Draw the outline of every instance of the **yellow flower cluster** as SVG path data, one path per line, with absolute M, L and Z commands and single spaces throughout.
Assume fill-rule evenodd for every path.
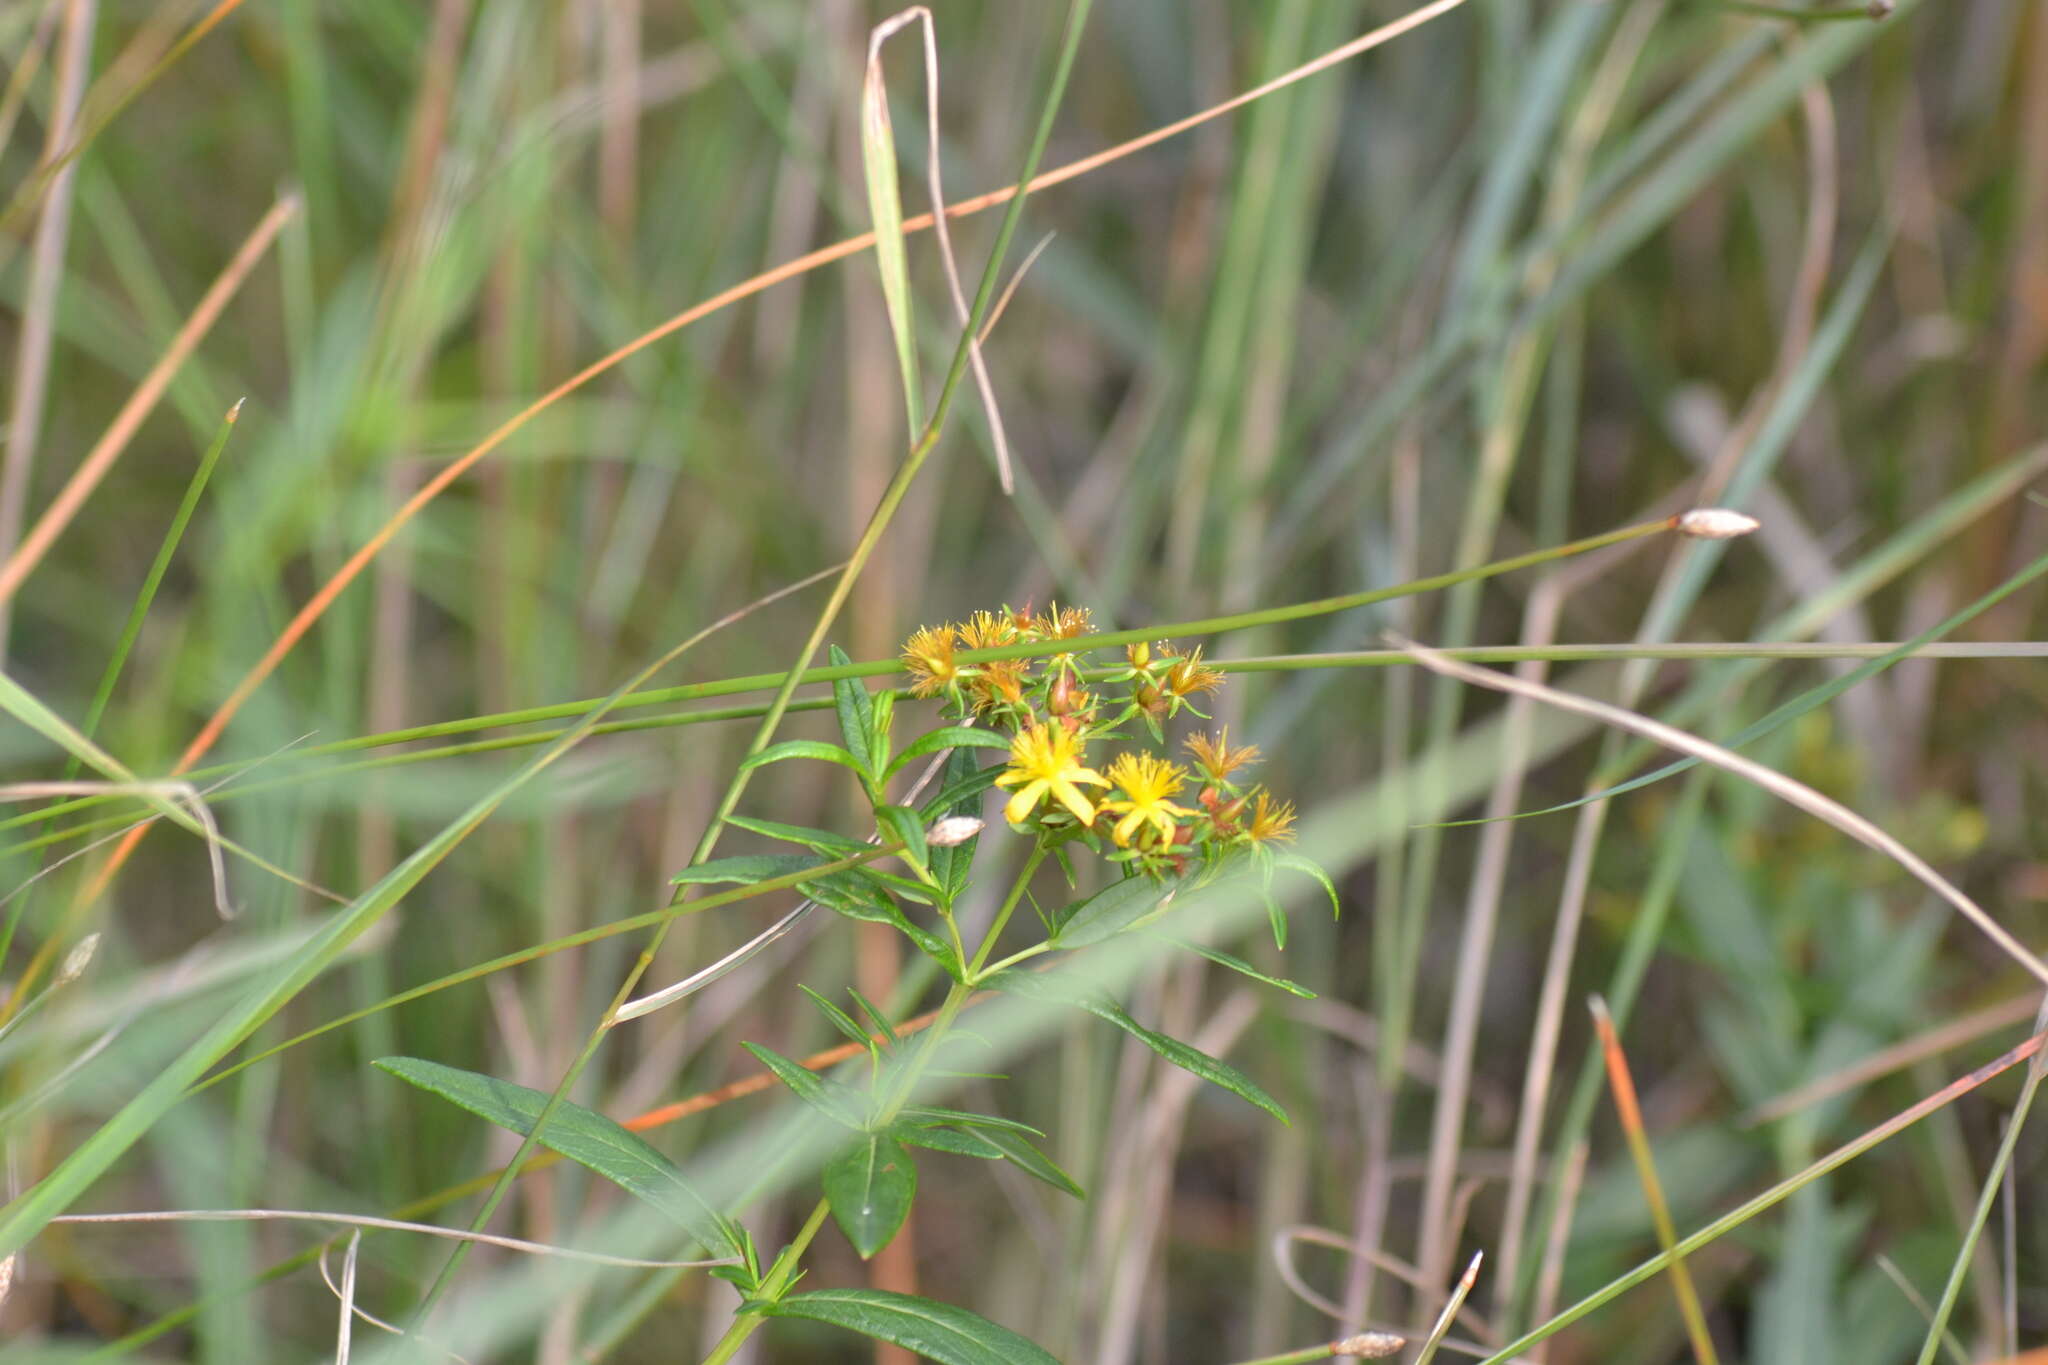
M 1187 737 L 1187 765 L 1150 753 L 1126 749 L 1098 768 L 1087 757 L 1090 743 L 1128 739 L 1118 728 L 1135 720 L 1163 743 L 1165 724 L 1184 710 L 1197 712 L 1192 699 L 1220 687 L 1225 676 L 1195 649 L 1183 651 L 1164 641 L 1133 644 L 1124 651 L 1124 666 L 1085 674 L 1078 658 L 1087 648 L 1049 649 L 1031 657 L 964 662 L 960 654 L 1028 643 L 1081 642 L 1092 628 L 1085 609 L 1055 606 L 1044 613 L 1009 609 L 977 612 L 962 622 L 919 629 L 902 651 L 914 696 L 944 699 L 959 711 L 1011 732 L 1008 761 L 994 782 L 1009 792 L 1004 814 L 1011 826 L 1049 840 L 1080 839 L 1159 877 L 1214 863 L 1233 849 L 1254 849 L 1293 839 L 1294 807 L 1258 785 L 1242 786 L 1238 774 L 1260 757 L 1256 746 L 1230 744 L 1227 730 Z

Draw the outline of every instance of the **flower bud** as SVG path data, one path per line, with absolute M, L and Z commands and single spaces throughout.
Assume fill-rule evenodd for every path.
M 1675 528 L 1682 534 L 1698 539 L 1719 540 L 1730 539 L 1753 533 L 1761 524 L 1754 518 L 1731 509 L 1721 508 L 1697 508 L 1686 512 L 1677 519 Z
M 1075 699 L 1079 691 L 1074 684 L 1072 674 L 1062 669 L 1048 690 L 1047 709 L 1053 716 L 1066 716 L 1075 710 Z
M 926 841 L 929 846 L 947 848 L 959 846 L 980 833 L 985 823 L 981 818 L 970 816 L 948 816 L 934 823 L 927 832 Z

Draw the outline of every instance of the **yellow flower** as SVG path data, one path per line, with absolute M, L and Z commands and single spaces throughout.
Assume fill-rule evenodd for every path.
M 1026 660 L 1003 660 L 980 665 L 976 676 L 970 684 L 977 712 L 997 709 L 1006 705 L 1014 707 L 1023 705 Z
M 1224 784 L 1235 770 L 1256 760 L 1260 756 L 1256 745 L 1229 746 L 1226 726 L 1213 737 L 1197 733 L 1189 736 L 1185 742 L 1186 747 L 1194 757 L 1194 765 L 1211 783 Z
M 1179 766 L 1150 755 L 1121 754 L 1109 769 L 1110 780 L 1123 791 L 1126 799 L 1105 800 L 1102 805 L 1106 812 L 1123 814 L 1112 832 L 1117 845 L 1128 847 L 1134 834 L 1147 826 L 1157 831 L 1161 844 L 1171 844 L 1175 830 L 1173 818 L 1190 816 L 1193 812 L 1166 799 L 1182 789 L 1185 775 Z
M 1032 622 L 1034 630 L 1047 639 L 1071 639 L 1091 633 L 1093 629 L 1090 611 L 1081 607 L 1060 607 L 1055 603 Z
M 1081 745 L 1063 726 L 1031 723 L 1013 737 L 1009 766 L 996 780 L 996 785 L 1016 788 L 1005 808 L 1005 816 L 1013 825 L 1025 821 L 1048 793 L 1084 826 L 1093 823 L 1096 810 L 1076 784 L 1085 783 L 1108 788 L 1110 782 L 1100 774 L 1084 766 Z
M 1201 648 L 1197 646 L 1189 653 L 1176 659 L 1166 672 L 1165 689 L 1178 698 L 1185 698 L 1195 692 L 1216 690 L 1224 681 L 1224 676 L 1219 670 L 1203 665 Z
M 1009 619 L 987 611 L 979 611 L 956 628 L 959 641 L 969 649 L 991 648 L 1016 642 L 1020 635 Z
M 1292 842 L 1296 836 L 1293 830 L 1295 811 L 1293 803 L 1273 800 L 1269 791 L 1262 787 L 1257 791 L 1251 819 L 1245 833 L 1253 843 Z
M 947 691 L 960 680 L 960 670 L 954 659 L 954 632 L 951 626 L 923 627 L 909 637 L 901 659 L 913 679 L 912 696 L 930 697 Z

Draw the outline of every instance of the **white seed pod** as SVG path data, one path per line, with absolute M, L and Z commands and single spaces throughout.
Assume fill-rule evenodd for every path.
M 1396 1334 L 1378 1331 L 1370 1331 L 1343 1340 L 1333 1345 L 1332 1354 L 1341 1357 L 1367 1359 L 1380 1359 L 1390 1357 L 1400 1352 L 1407 1344 L 1407 1339 Z
M 978 835 L 986 824 L 981 818 L 969 816 L 950 816 L 937 821 L 927 832 L 926 841 L 929 846 L 945 848 L 957 846 Z
M 1749 534 L 1757 530 L 1760 524 L 1756 519 L 1743 513 L 1725 508 L 1697 508 L 1686 512 L 1678 518 L 1676 529 L 1681 533 L 1698 539 L 1717 540 L 1730 539 Z
M 100 932 L 93 932 L 78 942 L 66 956 L 53 982 L 53 986 L 67 985 L 83 974 L 94 956 L 101 937 Z

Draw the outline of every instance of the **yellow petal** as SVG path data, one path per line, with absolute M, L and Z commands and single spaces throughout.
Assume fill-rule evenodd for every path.
M 1092 824 L 1095 817 L 1094 808 L 1080 791 L 1064 776 L 1051 784 L 1051 790 L 1055 798 L 1084 825 Z
M 1044 780 L 1037 780 L 1030 783 L 1015 793 L 1005 807 L 1005 817 L 1011 824 L 1020 824 L 1029 817 L 1048 785 Z

